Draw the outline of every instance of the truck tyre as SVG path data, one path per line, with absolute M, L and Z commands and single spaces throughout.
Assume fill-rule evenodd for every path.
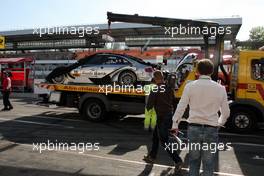
M 103 102 L 97 99 L 90 99 L 86 100 L 82 108 L 82 114 L 83 118 L 84 118 L 91 121 L 98 122 L 104 120 L 106 114 L 106 110 L 105 106 Z
M 229 123 L 231 127 L 232 131 L 234 129 L 235 131 L 244 132 L 256 129 L 257 127 L 257 121 L 255 115 L 255 113 L 248 108 L 235 108 L 231 110 L 231 113 Z
M 118 83 L 121 85 L 132 85 L 136 83 L 137 79 L 136 75 L 131 71 L 124 71 L 120 73 L 118 79 Z

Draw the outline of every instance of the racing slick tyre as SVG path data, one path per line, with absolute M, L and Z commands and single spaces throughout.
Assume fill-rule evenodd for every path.
M 124 71 L 120 73 L 118 79 L 118 83 L 121 85 L 132 85 L 136 83 L 137 79 L 136 74 L 131 71 Z
M 235 108 L 231 110 L 230 118 L 228 123 L 232 130 L 234 130 L 240 132 L 245 132 L 256 129 L 257 127 L 257 120 L 255 116 L 255 113 L 248 108 Z
M 66 75 L 64 74 L 62 75 L 57 76 L 53 78 L 52 79 L 52 83 L 58 84 L 62 84 L 65 83 L 66 79 Z
M 58 67 L 56 68 L 52 71 L 52 72 L 48 74 L 46 78 L 45 77 L 46 81 L 47 81 L 51 83 L 60 83 L 58 84 L 64 83 L 65 79 L 66 81 L 67 75 L 66 77 L 67 73 L 67 68 L 65 67 Z
M 98 122 L 103 121 L 105 118 L 106 113 L 106 109 L 104 103 L 102 101 L 92 98 L 94 99 L 90 99 L 86 100 L 82 108 L 82 114 L 83 118 L 91 121 Z

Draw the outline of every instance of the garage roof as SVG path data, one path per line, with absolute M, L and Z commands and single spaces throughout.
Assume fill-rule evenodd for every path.
M 91 25 L 86 25 L 66 26 L 69 27 L 76 27 L 74 28 L 83 27 L 99 27 L 100 32 L 99 35 L 86 35 L 83 37 L 79 37 L 78 35 L 66 34 L 56 34 L 50 35 L 46 34 L 41 37 L 38 35 L 34 34 L 34 29 L 19 30 L 13 31 L 6 31 L 0 32 L 0 35 L 6 36 L 6 50 L 38 49 L 45 49 L 68 48 L 84 48 L 103 47 L 106 41 L 102 39 L 102 34 L 109 34 L 108 24 L 93 24 Z M 199 45 L 203 42 L 201 36 L 193 35 L 189 36 L 181 35 L 176 36 L 172 38 L 168 36 L 164 36 L 165 31 L 164 27 L 153 25 L 148 24 L 126 23 L 112 23 L 111 26 L 111 31 L 110 35 L 114 38 L 116 42 L 125 42 L 130 43 L 133 47 L 133 39 L 137 40 L 141 38 L 141 42 L 136 45 L 143 46 L 150 37 L 154 41 L 153 46 L 157 45 L 170 46 L 175 46 L 196 44 Z M 213 25 L 217 24 L 221 26 L 230 26 L 232 31 L 230 35 L 225 35 L 225 40 L 235 40 L 238 32 L 242 24 L 242 18 L 234 17 L 230 18 L 206 19 L 198 20 L 202 26 L 203 21 L 208 23 L 209 20 L 212 26 Z M 194 22 L 196 20 L 190 20 Z M 149 45 L 151 46 L 151 42 Z

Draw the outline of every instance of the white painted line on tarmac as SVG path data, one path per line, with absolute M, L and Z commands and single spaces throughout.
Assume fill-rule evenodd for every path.
M 85 122 L 85 120 L 73 119 L 68 119 L 56 117 L 51 117 L 36 115 L 31 115 L 38 118 L 44 118 L 58 120 L 70 121 L 77 122 Z M 224 133 L 218 133 L 222 135 L 233 136 L 249 137 L 261 137 L 263 136 L 254 135 L 238 134 L 226 133 L 222 132 Z M 187 138 L 182 138 L 185 140 L 187 140 Z M 23 116 L 27 116 L 29 115 L 25 115 Z M 182 130 L 186 132 L 188 131 Z
M 219 135 L 231 136 L 242 137 L 263 137 L 259 135 L 253 135 L 241 134 L 229 133 L 223 132 L 219 132 Z
M 231 143 L 231 145 L 241 145 L 245 146 L 258 147 L 264 147 L 264 144 L 260 144 L 250 143 L 245 143 L 233 142 L 235 143 Z
M 249 143 L 235 142 L 230 142 L 231 145 L 238 145 L 243 146 L 258 147 L 264 147 L 264 144 Z M 188 140 L 188 139 L 189 138 L 181 138 L 186 144 Z
M 71 129 L 76 128 L 76 127 L 64 125 L 56 124 L 44 123 L 40 122 L 28 121 L 14 119 L 10 119 L 0 118 L 0 120 L 5 121 L 15 121 L 23 123 L 28 123 L 41 125 L 52 126 L 63 127 Z M 32 115 L 31 117 L 41 118 L 48 119 L 60 120 L 64 121 L 81 122 L 85 122 L 84 120 L 72 119 L 67 119 L 55 117 L 51 117 L 35 115 Z M 232 143 L 231 141 L 232 146 L 233 145 L 249 146 L 254 147 L 264 147 L 264 144 L 249 143 L 237 142 Z M 225 133 L 220 133 L 222 134 L 234 136 L 252 137 L 260 137 L 262 136 L 246 135 L 233 134 Z M 23 114 L 24 117 L 28 116 L 30 115 L 27 115 Z M 187 140 L 187 138 L 182 138 L 183 140 Z
M 253 157 L 252 158 L 252 159 L 257 160 L 264 160 L 264 158 L 257 155 Z
M 106 160 L 110 160 L 115 161 L 128 163 L 132 164 L 145 165 L 150 165 L 150 164 L 143 162 L 131 160 L 122 159 L 118 158 L 103 156 L 96 155 L 83 153 L 79 153 L 68 151 L 60 150 L 56 150 L 56 152 L 67 153 L 69 154 L 80 155 L 95 158 Z M 215 172 L 213 173 L 217 175 L 232 176 L 245 176 L 243 175 L 237 174 L 233 174 L 221 172 Z M 172 166 L 164 165 L 160 164 L 153 164 L 153 166 L 164 168 L 175 168 Z M 28 144 L 14 143 L 23 146 L 32 147 L 32 145 Z M 187 168 L 182 168 L 182 170 L 189 171 L 189 169 Z M 202 170 L 199 171 L 202 172 Z
M 231 133 L 223 132 L 219 132 L 219 135 L 231 136 L 238 137 L 256 137 L 260 138 L 264 136 L 256 135 L 242 134 Z M 187 133 L 187 130 L 181 130 L 182 132 Z
M 74 119 L 70 119 L 55 117 L 44 116 L 38 115 L 33 115 L 35 114 L 30 115 L 26 114 L 23 114 L 16 117 L 30 117 L 43 118 L 47 119 L 60 120 L 65 121 L 80 122 L 87 122 L 84 120 Z
M 44 118 L 48 119 L 61 120 L 65 121 L 80 122 L 85 122 L 85 120 L 72 119 L 68 119 L 55 117 L 50 117 L 44 116 L 34 115 L 31 117 Z
M 12 120 L 14 121 L 26 123 L 38 124 L 41 125 L 56 126 L 68 128 L 70 128 L 72 129 L 77 127 L 62 125 L 56 124 L 44 123 L 29 121 L 25 121 L 21 120 L 11 119 Z M 64 121 L 81 122 L 85 122 L 84 120 L 72 119 L 67 119 L 55 117 L 51 117 L 35 115 L 30 116 L 32 117 L 48 119 L 60 120 Z M 231 141 L 232 146 L 233 145 L 249 146 L 256 147 L 264 147 L 264 144 L 247 143 L 237 142 L 232 143 Z M 233 136 L 239 136 L 250 137 L 254 137 L 252 136 L 254 135 L 244 135 L 234 134 L 230 134 Z M 189 139 L 185 138 L 181 138 L 186 141 Z M 221 134 L 225 134 L 229 135 L 229 133 L 223 133 Z M 9 119 L 5 119 L 6 121 L 11 120 Z M 5 120 L 2 118 L 0 118 L 0 120 Z M 255 137 L 262 137 L 260 136 L 254 136 Z M 23 116 L 29 116 L 24 114 Z
M 67 128 L 71 129 L 76 127 L 70 126 L 69 126 L 57 124 L 44 123 L 40 122 L 28 121 L 23 120 L 11 119 L 0 118 L 0 121 L 13 121 L 21 123 L 35 124 L 40 125 L 50 126 L 61 127 Z

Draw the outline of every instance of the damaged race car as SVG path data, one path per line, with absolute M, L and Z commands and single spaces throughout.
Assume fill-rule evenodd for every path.
M 110 84 L 115 82 L 121 85 L 130 85 L 138 83 L 142 83 L 151 81 L 152 74 L 157 65 L 147 62 L 143 61 L 142 59 L 127 55 L 107 53 L 97 53 L 86 57 L 71 65 L 66 67 L 59 67 L 55 69 L 46 77 L 46 81 L 57 84 L 77 83 L 86 84 L 84 83 L 105 84 Z

